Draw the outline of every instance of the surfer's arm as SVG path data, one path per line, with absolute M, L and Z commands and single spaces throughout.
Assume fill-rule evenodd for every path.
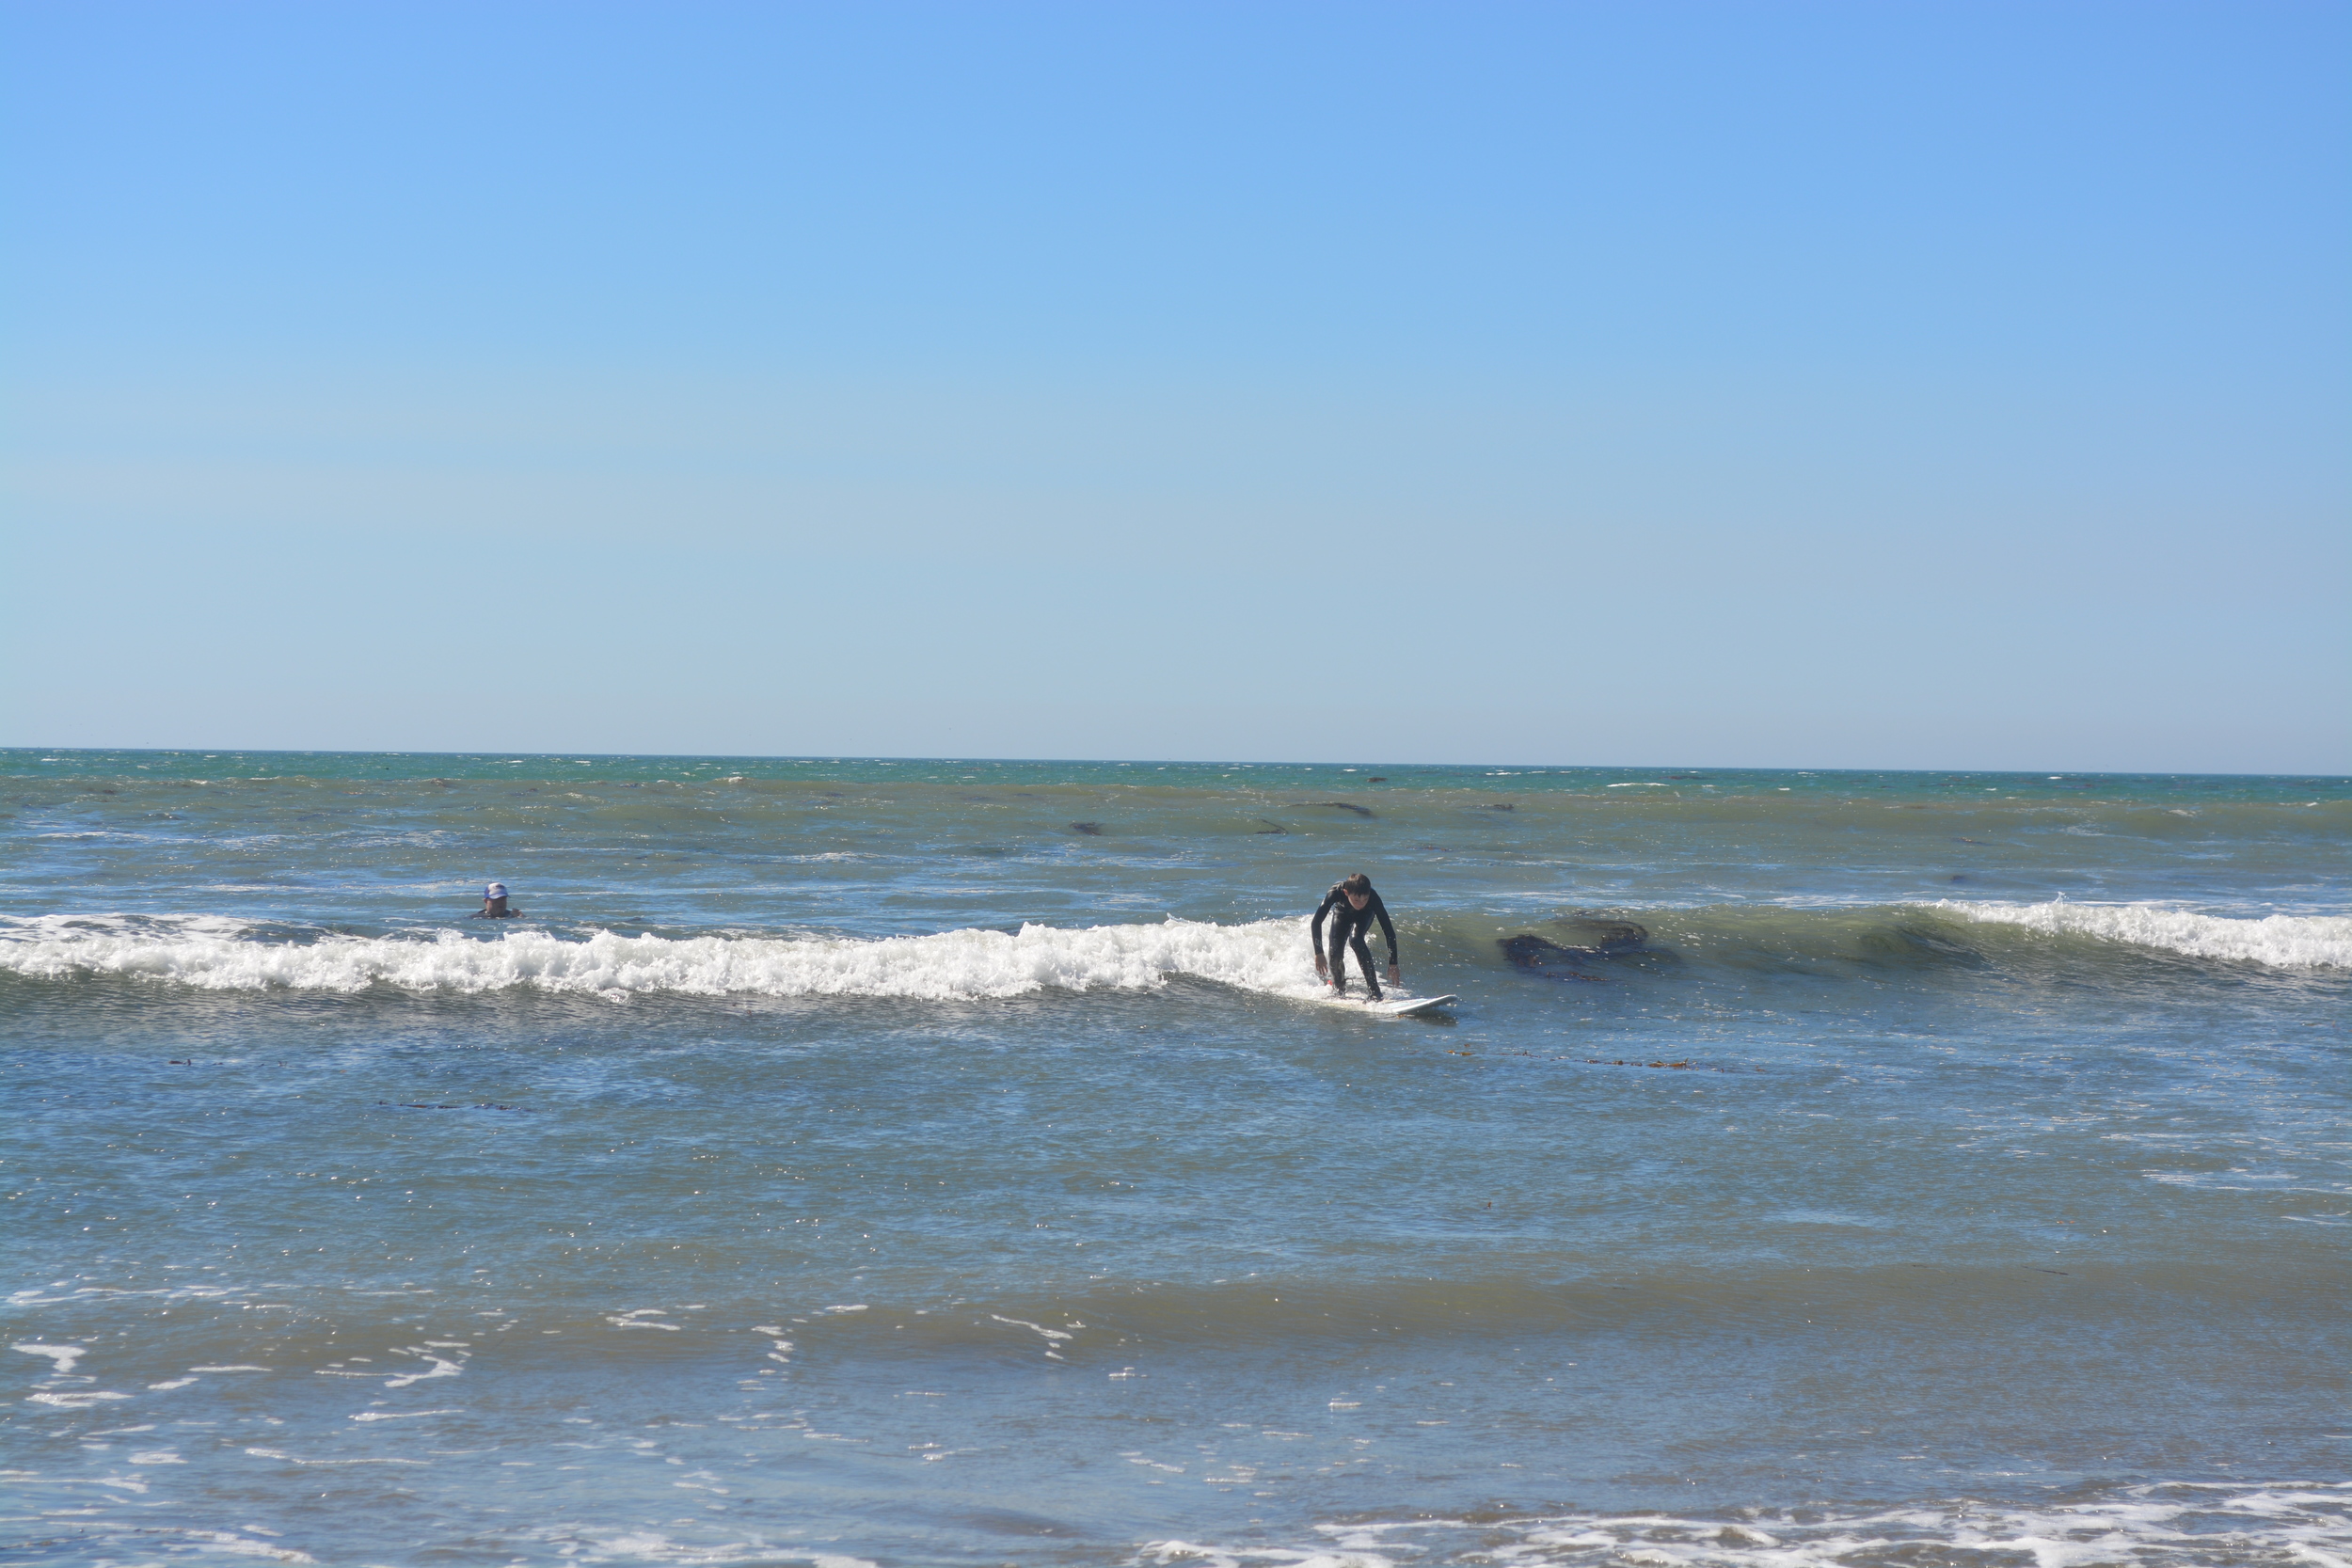
M 1388 965 L 1393 971 L 1398 965 L 1398 944 L 1393 927 L 1384 902 L 1375 895 L 1372 908 L 1379 924 L 1388 952 Z

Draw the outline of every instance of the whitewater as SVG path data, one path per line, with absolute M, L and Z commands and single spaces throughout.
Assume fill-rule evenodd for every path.
M 2079 935 L 2171 952 L 2193 958 L 2240 960 L 2278 967 L 2352 967 L 2352 916 L 2267 915 L 2257 918 L 2233 918 L 2154 905 L 2088 906 L 2058 902 L 2016 905 L 1942 901 L 1938 905 L 1979 922 L 2011 925 L 2051 934 Z
M 2352 782 L 2338 779 L 654 757 L 0 752 L 0 1006 L 12 1115 L 0 1202 L 0 1538 L 28 1562 L 130 1564 L 227 1556 L 319 1563 L 1310 1564 L 2352 1564 L 2352 1482 L 2342 1440 L 2352 942 Z M 1335 879 L 1361 869 L 1395 912 L 1404 992 L 1458 996 L 1449 1017 L 1402 1022 L 1319 1005 L 1305 917 Z M 491 880 L 511 886 L 521 919 L 470 920 Z
M 218 990 L 278 988 L 350 992 L 376 985 L 466 993 L 516 987 L 612 996 L 637 994 L 896 997 L 939 1000 L 1014 997 L 1047 990 L 1145 989 L 1185 975 L 1271 994 L 1312 998 L 1320 989 L 1300 975 L 1300 956 L 1311 951 L 1305 921 L 1259 921 L 1238 928 L 1187 921 L 1066 930 L 1026 924 L 1014 932 L 971 929 L 873 940 L 722 935 L 683 939 L 596 931 L 579 937 L 515 930 L 479 939 L 453 929 L 392 939 L 323 933 L 307 940 L 272 939 L 267 928 L 219 918 L 164 923 L 164 931 L 121 930 L 121 923 L 47 916 L 0 928 L 0 972 L 29 975 L 115 974 Z

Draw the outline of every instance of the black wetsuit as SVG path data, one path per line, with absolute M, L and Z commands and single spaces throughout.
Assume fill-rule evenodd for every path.
M 1372 891 L 1363 910 L 1357 910 L 1348 900 L 1343 884 L 1334 884 L 1312 917 L 1311 932 L 1318 952 L 1323 952 L 1323 926 L 1327 914 L 1331 919 L 1327 951 L 1330 978 L 1336 989 L 1345 990 L 1345 955 L 1351 949 L 1355 953 L 1373 998 L 1380 999 L 1381 990 L 1366 941 L 1372 923 L 1376 917 L 1387 947 L 1390 966 L 1398 963 L 1398 949 L 1392 923 L 1377 892 Z

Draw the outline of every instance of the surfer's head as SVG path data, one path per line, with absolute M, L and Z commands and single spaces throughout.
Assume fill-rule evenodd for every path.
M 1351 907 L 1359 910 L 1366 908 L 1374 890 L 1368 879 L 1361 871 L 1352 874 L 1343 880 L 1341 887 Z
M 484 912 L 497 914 L 505 912 L 508 896 L 506 885 L 501 882 L 493 881 L 485 884 L 484 895 Z

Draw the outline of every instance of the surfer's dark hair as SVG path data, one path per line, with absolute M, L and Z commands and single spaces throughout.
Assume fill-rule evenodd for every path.
M 1370 893 L 1372 886 L 1367 876 L 1359 871 L 1351 874 L 1343 881 L 1342 886 L 1343 890 L 1351 894 Z

